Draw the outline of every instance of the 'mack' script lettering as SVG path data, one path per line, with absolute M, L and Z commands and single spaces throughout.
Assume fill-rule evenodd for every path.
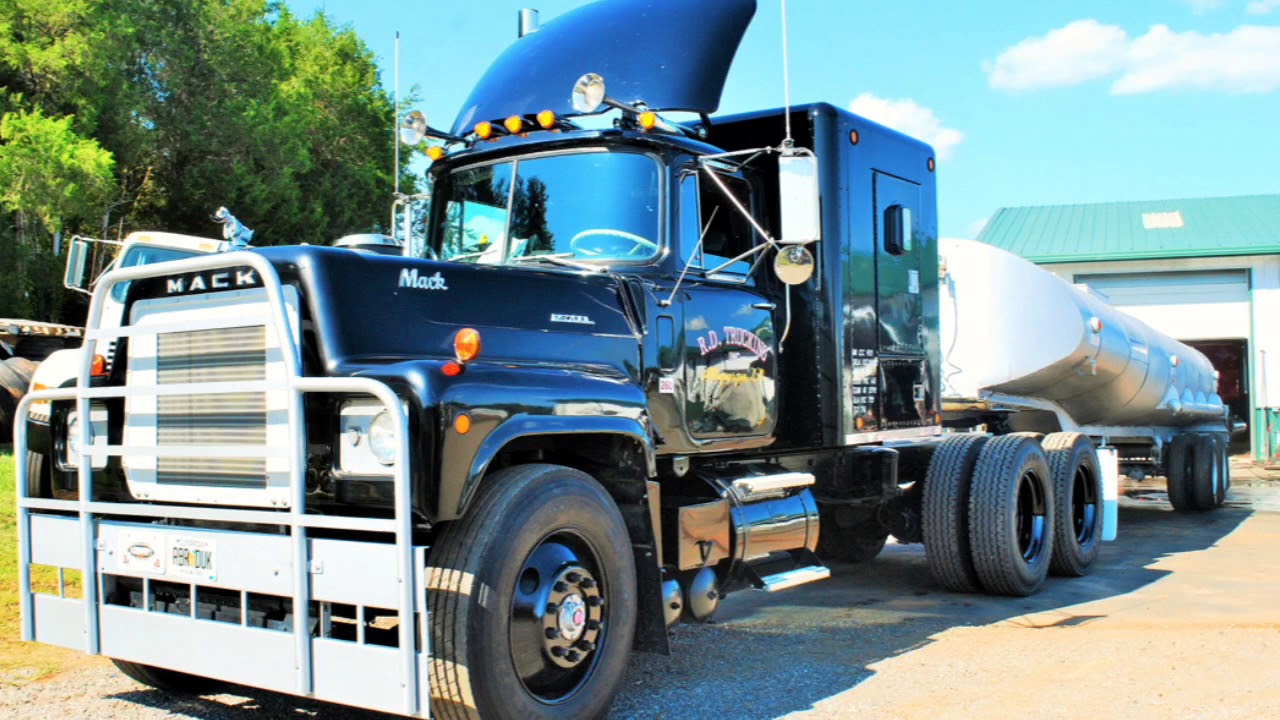
M 417 269 L 403 269 L 399 277 L 399 287 L 436 291 L 448 291 L 446 280 L 439 271 L 430 276 L 420 275 Z

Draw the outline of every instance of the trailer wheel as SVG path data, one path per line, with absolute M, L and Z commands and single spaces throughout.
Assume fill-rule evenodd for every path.
M 983 588 L 990 593 L 1020 596 L 1031 595 L 1042 586 L 1048 574 L 1054 535 L 1054 497 L 1049 468 L 1042 448 L 1034 438 L 1020 435 L 1007 435 L 992 439 L 981 450 L 976 464 L 969 501 L 969 536 L 975 570 Z
M 1048 460 L 1054 487 L 1055 531 L 1050 571 L 1054 575 L 1077 577 L 1086 575 L 1099 554 L 1102 528 L 1102 478 L 1095 447 L 1088 437 L 1079 433 L 1055 433 L 1047 436 L 1043 443 Z
M 1192 488 L 1198 450 L 1195 436 L 1185 434 L 1174 437 L 1168 449 L 1166 467 L 1167 491 L 1169 501 L 1175 511 L 1187 512 L 1195 509 Z
M 1194 462 L 1194 472 L 1191 477 L 1190 486 L 1194 508 L 1201 511 L 1211 510 L 1217 507 L 1223 493 L 1222 484 L 1222 465 L 1219 455 L 1219 447 L 1215 438 L 1210 434 L 1195 436 L 1196 448 Z
M 16 356 L 0 361 L 0 443 L 10 443 L 13 438 L 16 408 L 19 402 L 28 391 L 33 376 L 38 363 L 25 358 Z
M 1214 436 L 1219 447 L 1221 468 L 1221 492 L 1216 503 L 1216 507 L 1221 507 L 1225 502 L 1231 486 L 1231 475 L 1229 445 L 1229 437 L 1223 436 Z
M 221 681 L 156 667 L 116 659 L 112 659 L 113 664 L 126 676 L 144 685 L 175 695 L 196 695 L 209 694 L 226 684 Z
M 981 588 L 971 555 L 969 532 L 969 501 L 972 476 L 980 451 L 990 438 L 985 435 L 966 434 L 947 438 L 933 453 L 925 477 L 922 504 L 922 530 L 925 553 L 931 573 L 937 582 L 949 590 L 957 592 L 975 592 Z
M 465 517 L 444 527 L 431 550 L 427 572 L 431 646 L 430 677 L 433 715 L 448 720 L 483 718 L 597 718 L 604 717 L 623 678 L 636 621 L 637 589 L 631 542 L 620 511 L 605 489 L 587 474 L 564 466 L 533 464 L 502 469 L 489 476 Z

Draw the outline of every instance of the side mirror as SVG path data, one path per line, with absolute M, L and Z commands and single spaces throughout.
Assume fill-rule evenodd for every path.
M 821 237 L 820 198 L 817 158 L 809 154 L 782 155 L 779 159 L 779 181 L 781 230 L 779 242 L 786 244 L 806 244 L 818 241 Z
M 86 267 L 88 258 L 88 244 L 85 240 L 73 239 L 69 248 L 66 268 L 64 276 L 64 287 L 75 290 L 85 290 Z
M 808 281 L 815 271 L 815 259 L 806 247 L 799 245 L 788 245 L 779 248 L 773 264 L 775 274 L 785 285 L 799 285 Z

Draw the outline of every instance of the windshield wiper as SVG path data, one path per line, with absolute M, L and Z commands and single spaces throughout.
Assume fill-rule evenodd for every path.
M 516 263 L 544 261 L 552 264 L 594 272 L 607 272 L 607 267 L 598 265 L 590 265 L 572 260 L 574 253 L 559 253 L 557 254 L 543 254 L 516 256 L 508 259 L 508 263 Z

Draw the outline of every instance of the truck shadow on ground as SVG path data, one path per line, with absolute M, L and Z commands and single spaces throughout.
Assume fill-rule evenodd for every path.
M 954 627 L 983 625 L 1130 593 L 1164 577 L 1168 572 L 1148 567 L 1166 555 L 1207 549 L 1238 527 L 1253 511 L 1232 506 L 1207 514 L 1174 514 L 1164 502 L 1130 501 L 1120 511 L 1120 542 L 1106 545 L 1094 573 L 1082 579 L 1051 578 L 1040 593 L 1028 599 L 949 593 L 931 581 L 922 546 L 891 545 L 871 564 L 833 566 L 832 579 L 772 595 L 745 590 L 727 597 L 712 624 L 677 626 L 673 632 L 671 657 L 634 654 L 623 686 L 610 715 L 611 720 L 699 717 L 727 717 L 763 720 L 810 708 L 816 702 L 854 687 L 874 674 L 869 665 L 928 644 L 934 635 Z M 149 689 L 116 694 L 113 698 L 200 720 L 253 719 L 300 716 L 322 719 L 382 720 L 391 716 L 238 687 L 224 695 L 207 698 L 177 698 Z M 1067 627 L 1093 618 L 1067 610 L 1058 625 Z

